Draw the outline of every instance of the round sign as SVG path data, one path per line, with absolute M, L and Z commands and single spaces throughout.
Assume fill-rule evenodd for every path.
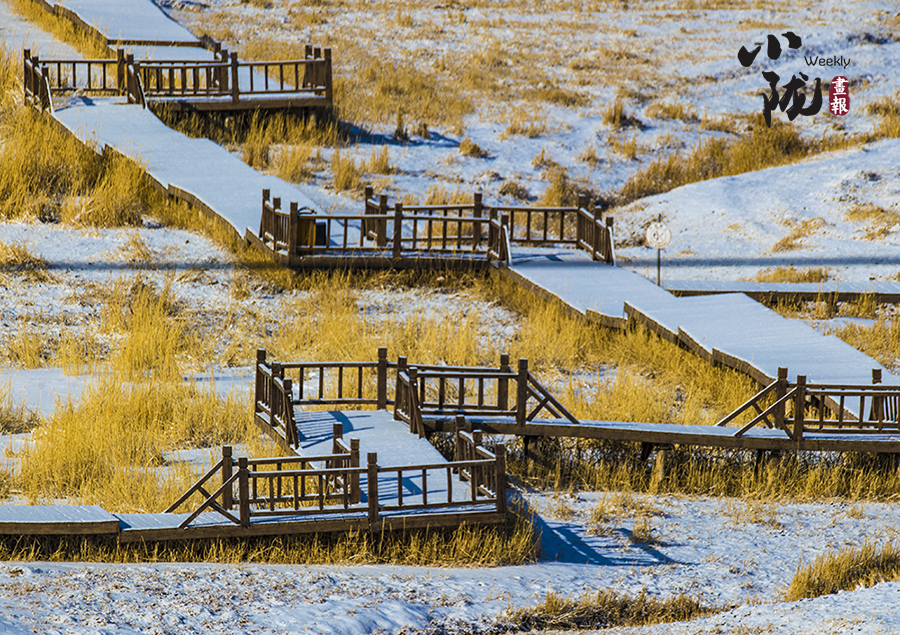
M 670 244 L 672 236 L 671 232 L 667 226 L 661 222 L 655 221 L 650 224 L 646 231 L 646 241 L 649 246 L 658 249 L 662 249 Z

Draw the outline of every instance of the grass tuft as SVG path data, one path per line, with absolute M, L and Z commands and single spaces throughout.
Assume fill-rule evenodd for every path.
M 816 283 L 825 282 L 831 279 L 831 275 L 828 269 L 819 267 L 817 268 L 795 269 L 792 265 L 787 267 L 778 267 L 761 270 L 755 275 L 755 281 L 759 282 L 776 283 Z
M 594 629 L 617 627 L 630 627 L 684 621 L 712 614 L 718 610 L 703 605 L 696 599 L 683 595 L 667 599 L 660 599 L 643 592 L 637 596 L 630 597 L 611 590 L 600 590 L 595 595 L 588 593 L 580 599 L 565 598 L 552 592 L 548 593 L 540 604 L 507 613 L 509 626 L 520 631 Z
M 880 547 L 867 542 L 857 548 L 850 548 L 842 551 L 826 553 L 817 557 L 811 565 L 799 566 L 785 595 L 786 601 L 794 601 L 836 593 L 842 590 L 851 590 L 861 587 L 870 587 L 884 581 L 900 580 L 900 551 L 892 541 Z

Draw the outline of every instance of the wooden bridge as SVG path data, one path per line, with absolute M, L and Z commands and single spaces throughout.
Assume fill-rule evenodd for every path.
M 563 437 L 600 439 L 666 446 L 677 445 L 769 451 L 846 451 L 900 453 L 900 385 L 882 385 L 880 372 L 874 372 L 872 385 L 808 384 L 802 375 L 795 384 L 787 381 L 787 369 L 780 370 L 778 379 L 714 426 L 580 420 L 572 414 L 529 370 L 527 360 L 520 358 L 514 370 L 505 354 L 496 368 L 413 364 L 401 356 L 395 363 L 387 359 L 387 349 L 381 348 L 375 361 L 355 362 L 280 362 L 268 360 L 265 351 L 258 352 L 253 418 L 260 427 L 285 449 L 299 452 L 323 442 L 312 421 L 320 421 L 324 414 L 299 409 L 333 407 L 393 409 L 393 419 L 407 425 L 409 433 L 423 438 L 428 431 L 453 432 L 463 429 L 523 437 Z M 745 414 L 752 407 L 756 414 L 752 417 Z
M 450 267 L 481 268 L 493 262 L 509 263 L 513 246 L 534 250 L 559 248 L 580 250 L 594 261 L 615 264 L 612 216 L 604 218 L 591 209 L 589 199 L 581 195 L 575 207 L 537 207 L 484 205 L 480 191 L 473 194 L 472 204 L 408 205 L 397 202 L 391 206 L 386 195 L 375 196 L 372 187 L 365 187 L 362 213 L 337 215 L 321 213 L 292 201 L 283 210 L 281 197 L 272 198 L 270 190 L 263 190 L 260 227 L 257 234 L 247 232 L 247 239 L 282 264 L 294 268 L 407 268 Z

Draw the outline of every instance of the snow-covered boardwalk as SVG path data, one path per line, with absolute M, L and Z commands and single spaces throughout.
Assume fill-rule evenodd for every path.
M 589 320 L 622 327 L 630 320 L 641 322 L 666 339 L 684 344 L 707 360 L 734 368 L 751 376 L 761 384 L 768 384 L 776 378 L 780 367 L 788 368 L 791 376 L 805 375 L 809 382 L 836 384 L 871 384 L 873 369 L 881 370 L 883 383 L 900 384 L 900 378 L 890 374 L 876 361 L 833 336 L 824 336 L 798 320 L 787 319 L 740 293 L 721 294 L 698 297 L 677 297 L 636 273 L 591 261 L 587 255 L 570 250 L 548 255 L 514 256 L 508 268 L 502 271 L 515 280 L 547 298 L 560 302 L 572 312 Z
M 315 210 L 318 206 L 295 187 L 273 176 L 261 174 L 217 144 L 207 139 L 192 139 L 166 126 L 151 112 L 136 105 L 129 105 L 108 100 L 93 100 L 74 98 L 67 106 L 56 110 L 54 117 L 81 140 L 103 150 L 108 148 L 138 161 L 158 188 L 173 196 L 190 202 L 210 216 L 227 222 L 242 241 L 248 232 L 254 234 L 259 230 L 261 193 L 264 188 L 288 200 L 299 201 Z

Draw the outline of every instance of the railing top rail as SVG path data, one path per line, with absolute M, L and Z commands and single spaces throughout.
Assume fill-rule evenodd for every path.
M 308 64 L 311 62 L 318 62 L 325 61 L 326 57 L 311 57 L 309 58 L 300 58 L 288 60 L 242 60 L 237 63 L 238 67 L 249 67 L 272 66 L 285 66 L 301 64 Z
M 329 455 L 307 456 L 286 456 L 270 458 L 266 458 L 248 459 L 248 465 L 270 465 L 282 463 L 299 463 L 334 460 L 345 460 L 346 454 L 327 454 Z M 237 466 L 237 461 L 233 459 L 233 464 Z
M 81 58 L 62 59 L 38 58 L 38 64 L 65 64 L 69 65 L 74 64 L 103 64 L 114 65 L 118 64 L 118 60 L 114 58 L 93 58 L 89 59 Z
M 249 472 L 249 476 L 253 478 L 263 477 L 268 478 L 302 476 L 308 476 L 329 475 L 334 474 L 338 475 L 343 474 L 365 474 L 367 471 L 367 467 L 349 467 L 329 468 L 315 468 L 292 470 L 256 471 Z M 348 455 L 340 455 L 343 460 Z
M 445 463 L 393 466 L 378 466 L 378 472 L 398 472 L 411 471 L 434 470 L 441 470 L 447 468 L 463 468 L 480 465 L 490 465 L 494 463 L 494 459 L 474 459 L 470 460 L 454 461 Z
M 474 209 L 474 203 L 466 203 L 464 204 L 429 205 L 404 205 L 403 207 L 404 211 L 415 211 L 460 210 Z
M 867 385 L 849 385 L 827 384 L 806 384 L 807 392 L 814 391 L 818 393 L 836 393 L 857 392 L 869 393 L 878 392 L 900 392 L 900 385 L 871 384 Z M 788 387 L 795 387 L 797 384 L 789 382 Z
M 446 378 L 450 377 L 454 378 L 465 379 L 469 378 L 476 379 L 515 379 L 518 377 L 517 373 L 510 371 L 502 371 L 498 369 L 419 369 L 421 368 L 410 364 L 409 368 L 415 368 L 419 378 Z
M 327 361 L 323 362 L 277 362 L 278 366 L 283 369 L 287 370 L 291 369 L 322 368 L 377 368 L 379 362 L 375 361 Z

